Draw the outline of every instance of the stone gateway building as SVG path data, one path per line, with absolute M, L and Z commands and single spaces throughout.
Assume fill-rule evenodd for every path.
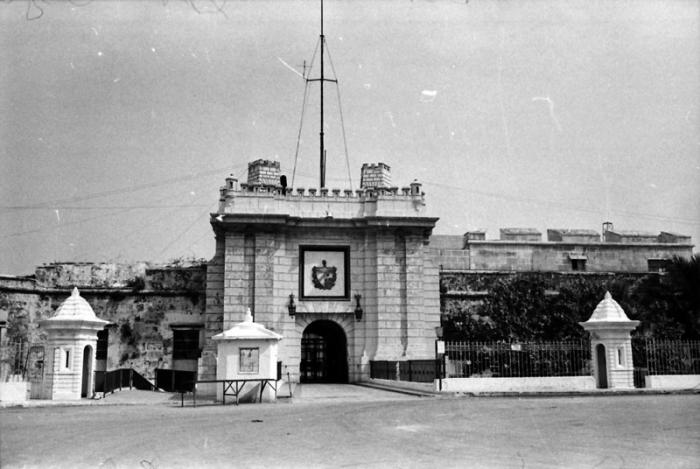
M 95 372 L 130 368 L 154 382 L 158 369 L 196 371 L 198 380 L 217 379 L 217 343 L 212 338 L 244 320 L 249 308 L 256 323 L 283 337 L 277 347 L 282 374 L 295 382 L 356 382 L 369 378 L 371 361 L 402 361 L 433 358 L 437 331 L 442 317 L 456 310 L 473 310 L 485 299 L 498 279 L 530 271 L 544 274 L 550 294 L 569 279 L 585 277 L 589 279 L 634 278 L 660 274 L 671 257 L 691 258 L 693 246 L 689 237 L 667 232 L 656 234 L 615 230 L 610 222 L 603 225 L 602 234 L 586 229 L 548 229 L 546 239 L 535 228 L 502 228 L 499 239 L 487 239 L 485 232 L 471 231 L 461 235 L 432 235 L 438 219 L 431 217 L 421 185 L 417 180 L 400 188 L 392 185 L 390 167 L 383 163 L 363 165 L 359 190 L 286 188 L 279 161 L 258 160 L 250 163 L 246 183 L 229 177 L 219 192 L 219 209 L 209 217 L 217 244 L 212 260 L 186 265 L 49 264 L 37 268 L 35 275 L 22 277 L 0 276 L 0 338 L 5 352 L 15 350 L 19 353 L 0 356 L 0 375 L 21 374 L 39 382 L 47 377 L 45 346 L 48 335 L 38 324 L 52 317 L 76 286 L 99 318 L 110 322 L 98 335 L 94 350 Z
M 243 320 L 249 307 L 255 320 L 283 336 L 279 349 L 279 359 L 294 381 L 351 382 L 369 378 L 369 360 L 400 360 L 431 357 L 436 329 L 440 325 L 439 270 L 428 250 L 428 241 L 437 219 L 427 216 L 425 197 L 418 181 L 401 188 L 391 186 L 390 168 L 382 163 L 362 166 L 361 187 L 358 191 L 287 189 L 281 186 L 279 161 L 258 160 L 249 164 L 248 180 L 245 184 L 229 177 L 220 192 L 219 210 L 210 218 L 216 237 L 216 254 L 207 267 L 204 343 L 198 373 L 200 379 L 213 379 L 216 373 L 216 349 L 211 337 Z

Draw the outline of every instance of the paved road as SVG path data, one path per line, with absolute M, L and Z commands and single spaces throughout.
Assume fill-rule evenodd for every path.
M 333 398 L 332 389 L 302 389 L 302 397 L 286 403 L 232 406 L 175 407 L 176 402 L 145 405 L 58 407 L 0 410 L 0 467 L 160 467 L 383 467 L 644 468 L 700 468 L 700 395 L 614 396 L 545 398 L 419 398 L 353 387 L 343 388 L 344 397 Z

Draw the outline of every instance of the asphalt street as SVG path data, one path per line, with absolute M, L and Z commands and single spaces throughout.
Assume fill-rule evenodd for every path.
M 325 388 L 314 396 L 311 388 L 298 397 L 273 404 L 215 405 L 179 408 L 179 401 L 132 405 L 100 405 L 67 407 L 11 408 L 0 410 L 0 464 L 3 468 L 26 467 L 157 468 L 180 467 L 353 467 L 382 468 L 386 467 L 591 468 L 700 468 L 700 395 L 647 395 L 531 398 L 415 397 L 349 386 Z

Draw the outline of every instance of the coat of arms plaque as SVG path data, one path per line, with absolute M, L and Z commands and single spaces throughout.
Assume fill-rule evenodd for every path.
M 349 299 L 349 246 L 300 246 L 300 299 Z

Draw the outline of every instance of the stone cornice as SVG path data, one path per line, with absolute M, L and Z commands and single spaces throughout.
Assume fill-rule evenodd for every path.
M 431 217 L 373 217 L 351 218 L 335 218 L 330 216 L 326 218 L 306 217 L 296 217 L 288 215 L 266 214 L 224 214 L 212 213 L 210 221 L 215 230 L 236 231 L 247 231 L 252 229 L 266 231 L 281 231 L 291 228 L 312 228 L 335 229 L 358 229 L 362 230 L 373 229 L 387 229 L 428 230 L 429 235 L 439 218 Z

